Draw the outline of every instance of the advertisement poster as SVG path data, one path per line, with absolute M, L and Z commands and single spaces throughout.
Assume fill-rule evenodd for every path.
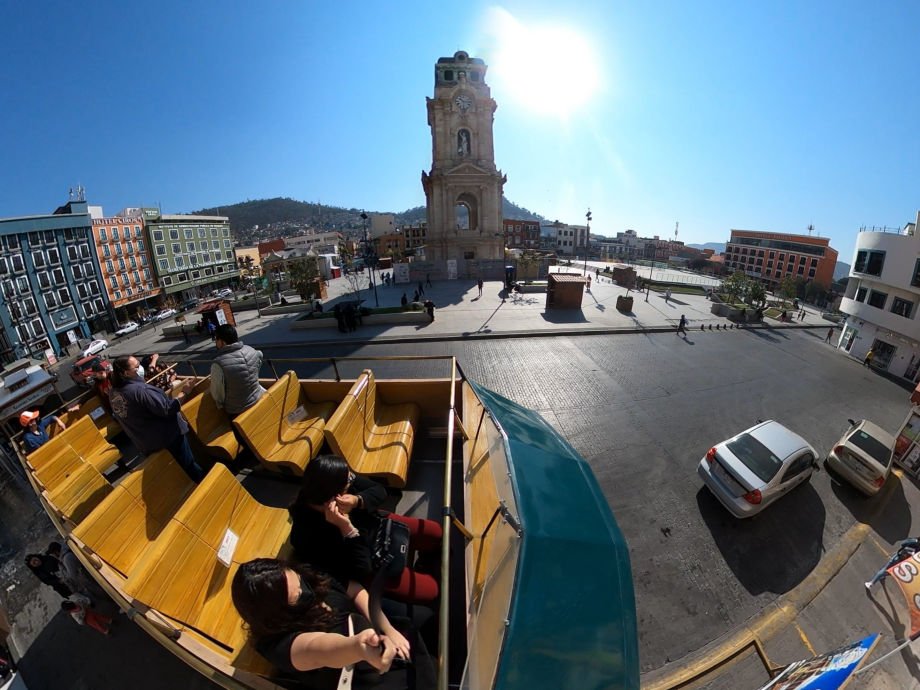
M 920 436 L 920 415 L 912 413 L 902 428 L 896 440 L 895 453 L 895 460 L 901 460 L 910 447 Z
M 879 634 L 874 634 L 859 641 L 818 656 L 791 664 L 775 679 L 760 690 L 782 690 L 839 690 L 846 687 L 853 674 L 857 671 L 871 652 L 878 640 Z
M 393 274 L 395 283 L 409 283 L 409 263 L 398 263 L 393 268 Z
M 458 275 L 457 263 L 457 259 L 447 259 L 447 278 L 450 280 L 456 280 Z
M 898 583 L 906 599 L 910 614 L 911 630 L 909 636 L 912 641 L 920 636 L 920 553 L 917 553 L 889 568 L 888 572 Z
M 920 445 L 914 445 L 907 454 L 906 456 L 898 460 L 899 464 L 912 474 L 916 475 L 920 470 Z

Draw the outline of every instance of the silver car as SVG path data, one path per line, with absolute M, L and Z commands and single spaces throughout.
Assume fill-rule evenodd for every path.
M 828 466 L 838 476 L 868 496 L 876 495 L 885 482 L 890 472 L 895 444 L 895 437 L 868 420 L 854 421 L 849 419 L 850 427 L 829 453 L 827 459 Z
M 776 421 L 767 420 L 711 448 L 698 466 L 698 474 L 712 494 L 737 518 L 746 518 L 755 515 L 799 485 L 809 480 L 816 466 L 817 453 L 813 447 L 800 436 Z

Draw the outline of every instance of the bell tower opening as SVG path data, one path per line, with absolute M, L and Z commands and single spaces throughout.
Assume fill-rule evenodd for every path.
M 474 196 L 465 192 L 459 196 L 454 206 L 455 216 L 455 226 L 458 231 L 474 231 L 478 230 L 478 202 Z

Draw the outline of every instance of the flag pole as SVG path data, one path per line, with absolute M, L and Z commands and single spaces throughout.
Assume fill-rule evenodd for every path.
M 876 665 L 880 663 L 890 656 L 910 645 L 913 640 L 909 638 L 901 644 L 889 652 L 885 654 L 871 663 L 859 669 L 853 673 L 853 676 L 860 674 Z

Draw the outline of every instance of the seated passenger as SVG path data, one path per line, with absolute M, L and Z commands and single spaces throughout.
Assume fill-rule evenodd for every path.
M 28 411 L 21 412 L 19 419 L 21 425 L 26 429 L 23 434 L 22 439 L 24 445 L 26 449 L 26 453 L 31 453 L 46 443 L 49 439 L 47 432 L 47 427 L 52 423 L 56 423 L 62 431 L 67 427 L 58 417 L 51 415 L 39 420 L 40 416 L 38 410 Z
M 234 605 L 247 626 L 256 650 L 287 677 L 294 678 L 305 687 L 332 690 L 339 687 L 340 669 L 355 663 L 351 686 L 357 690 L 370 687 L 391 689 L 435 687 L 433 664 L 420 638 L 407 628 L 408 638 L 381 612 L 371 626 L 368 592 L 355 582 L 348 583 L 347 587 L 305 565 L 290 564 L 275 559 L 261 558 L 242 564 L 233 578 L 231 592 Z M 392 668 L 394 660 L 411 661 L 411 665 Z
M 290 541 L 297 559 L 330 574 L 342 583 L 354 580 L 369 585 L 374 574 L 371 562 L 371 548 L 380 520 L 389 518 L 407 525 L 410 531 L 410 565 L 414 553 L 419 552 L 418 562 L 412 567 L 406 567 L 398 578 L 392 578 L 385 583 L 384 593 L 390 598 L 411 603 L 429 603 L 437 598 L 439 589 L 437 580 L 426 571 L 437 573 L 440 564 L 441 526 L 434 521 L 402 516 L 377 510 L 387 495 L 384 487 L 368 478 L 355 475 L 342 458 L 326 455 L 312 459 L 304 472 L 302 489 L 289 509 L 292 520 Z

